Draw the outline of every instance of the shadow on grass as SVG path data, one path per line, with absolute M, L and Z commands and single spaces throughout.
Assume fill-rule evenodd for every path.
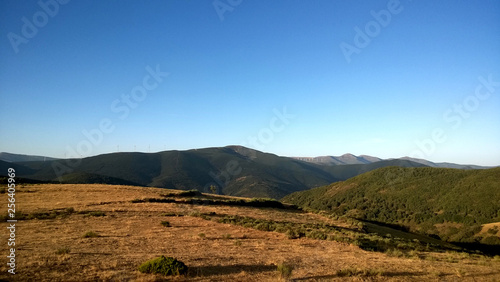
M 338 278 L 355 277 L 411 277 L 422 276 L 426 274 L 422 272 L 383 272 L 382 274 L 378 275 L 367 275 L 360 273 L 356 273 L 349 275 L 336 274 L 330 275 L 311 276 L 291 279 L 293 280 L 291 281 L 302 281 L 330 279 Z
M 237 264 L 235 265 L 227 265 L 221 266 L 223 265 L 210 266 L 190 267 L 188 273 L 188 277 L 207 277 L 217 275 L 224 275 L 237 274 L 242 272 L 249 273 L 253 273 L 273 271 L 277 271 L 277 266 L 273 265 L 261 265 L 257 264 L 253 265 L 247 265 Z
M 472 251 L 476 250 L 481 252 L 486 255 L 491 256 L 500 255 L 500 245 L 489 245 L 477 243 L 454 243 L 454 244 L 466 249 L 470 251 Z

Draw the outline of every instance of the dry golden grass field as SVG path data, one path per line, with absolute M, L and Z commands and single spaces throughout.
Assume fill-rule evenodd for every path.
M 285 233 L 263 231 L 204 219 L 191 214 L 215 212 L 219 214 L 236 215 L 272 220 L 309 223 L 314 222 L 348 226 L 346 222 L 331 219 L 317 214 L 267 208 L 198 205 L 171 203 L 131 202 L 135 199 L 161 198 L 161 194 L 174 191 L 162 189 L 124 186 L 92 185 L 58 185 L 46 184 L 18 186 L 16 194 L 17 212 L 27 215 L 45 212 L 56 216 L 45 218 L 26 218 L 16 223 L 16 275 L 7 273 L 8 236 L 7 223 L 3 222 L 0 237 L 2 258 L 0 279 L 11 281 L 232 281 L 284 281 L 277 269 L 277 265 L 285 263 L 293 266 L 290 281 L 500 281 L 500 258 L 453 252 L 416 253 L 411 257 L 379 252 L 365 251 L 354 245 L 335 241 L 304 238 L 290 240 Z M 168 277 L 138 272 L 138 267 L 141 263 L 162 255 L 174 257 L 183 262 L 190 268 L 186 276 Z M 1 202 L 7 211 L 7 194 L 0 195 Z M 88 231 L 93 231 L 98 237 L 83 237 Z M 162 226 L 161 221 L 169 221 L 170 227 Z

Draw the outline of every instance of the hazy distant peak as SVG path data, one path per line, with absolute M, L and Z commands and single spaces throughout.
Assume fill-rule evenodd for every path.
M 344 158 L 348 159 L 346 158 L 354 159 L 358 158 L 354 155 L 350 153 L 345 153 L 347 154 L 343 154 L 343 155 L 339 157 Z
M 39 161 L 43 161 L 56 160 L 56 158 L 54 158 L 43 156 L 30 155 L 18 154 L 9 153 L 5 152 L 1 152 L 0 155 L 0 160 L 8 162 L 24 162 Z
M 367 155 L 360 155 L 359 157 L 371 162 L 375 162 L 382 161 L 382 159 L 380 158 Z
M 293 158 L 303 161 L 327 165 L 339 165 L 362 164 L 368 164 L 377 162 L 385 160 L 380 158 L 366 155 L 357 156 L 350 153 L 347 153 L 340 156 L 330 156 L 308 157 L 297 157 Z M 453 168 L 462 169 L 483 169 L 488 167 L 473 165 L 465 165 L 450 163 L 442 162 L 444 163 L 435 163 L 424 159 L 412 158 L 407 156 L 400 158 L 392 158 L 386 160 L 403 160 L 421 164 L 431 167 Z
M 424 159 L 414 158 L 413 158 L 406 156 L 399 159 L 407 160 L 418 163 L 426 165 L 432 167 L 448 168 L 467 169 L 482 169 L 489 168 L 489 167 L 474 165 L 466 165 L 450 163 L 449 162 L 435 163 Z
M 323 164 L 334 165 L 362 164 L 367 164 L 379 161 L 382 159 L 375 157 L 365 155 L 361 156 L 357 156 L 350 153 L 347 153 L 340 156 L 330 156 L 308 157 L 294 157 L 297 159 L 304 161 Z

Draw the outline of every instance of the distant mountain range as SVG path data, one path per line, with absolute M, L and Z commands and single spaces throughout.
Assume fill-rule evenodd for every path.
M 1 161 L 10 162 L 20 162 L 41 161 L 45 161 L 56 160 L 56 158 L 54 158 L 43 156 L 26 155 L 20 154 L 11 154 L 13 153 L 0 152 L 0 159 Z
M 367 164 L 375 162 L 381 161 L 382 159 L 375 157 L 363 155 L 357 156 L 350 154 L 345 154 L 341 156 L 331 156 L 309 157 L 294 157 L 294 159 L 302 160 L 303 161 L 321 164 L 330 165 L 335 165 L 358 164 Z
M 341 156 L 331 156 L 309 157 L 294 157 L 292 158 L 312 163 L 327 165 L 337 165 L 360 164 L 367 164 L 381 161 L 385 159 L 383 159 L 376 157 L 364 155 L 356 156 L 352 154 L 345 154 Z M 435 163 L 427 160 L 407 157 L 397 158 L 403 160 L 407 160 L 425 165 L 431 167 L 451 168 L 464 169 L 485 169 L 490 167 L 479 166 L 477 165 L 465 165 L 450 163 Z M 386 159 L 389 160 L 394 160 L 392 159 Z
M 427 164 L 411 159 L 398 159 L 384 160 L 368 156 L 356 156 L 348 154 L 338 157 L 298 158 L 282 157 L 239 146 L 229 146 L 181 151 L 167 151 L 155 153 L 147 153 L 129 152 L 105 154 L 81 159 L 56 159 L 38 156 L 30 156 L 0 153 L 0 175 L 6 175 L 8 167 L 15 167 L 17 176 L 26 179 L 39 181 L 65 183 L 101 183 L 146 186 L 186 190 L 193 189 L 208 192 L 211 186 L 217 187 L 219 194 L 249 197 L 266 197 L 279 199 L 293 192 L 305 190 L 344 180 L 378 168 L 391 166 L 406 167 L 415 167 L 434 166 L 433 163 Z M 450 167 L 469 168 L 475 167 L 450 164 Z

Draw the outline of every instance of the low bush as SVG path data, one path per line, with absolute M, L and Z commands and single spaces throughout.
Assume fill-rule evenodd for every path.
M 171 217 L 180 217 L 184 215 L 179 213 L 173 212 L 168 212 L 163 214 L 162 215 L 162 216 Z
M 139 266 L 138 270 L 143 273 L 152 273 L 159 274 L 167 276 L 172 275 L 182 275 L 187 273 L 188 267 L 182 262 L 174 258 L 170 257 L 161 256 L 161 257 L 150 260 L 146 262 Z
M 189 190 L 187 191 L 177 192 L 173 192 L 165 194 L 161 194 L 160 196 L 165 197 L 189 197 L 202 196 L 202 193 L 197 190 Z
M 88 214 L 89 216 L 100 217 L 107 215 L 102 211 L 90 211 Z
M 92 238 L 99 237 L 100 235 L 93 231 L 90 231 L 86 232 L 83 236 L 83 238 Z

